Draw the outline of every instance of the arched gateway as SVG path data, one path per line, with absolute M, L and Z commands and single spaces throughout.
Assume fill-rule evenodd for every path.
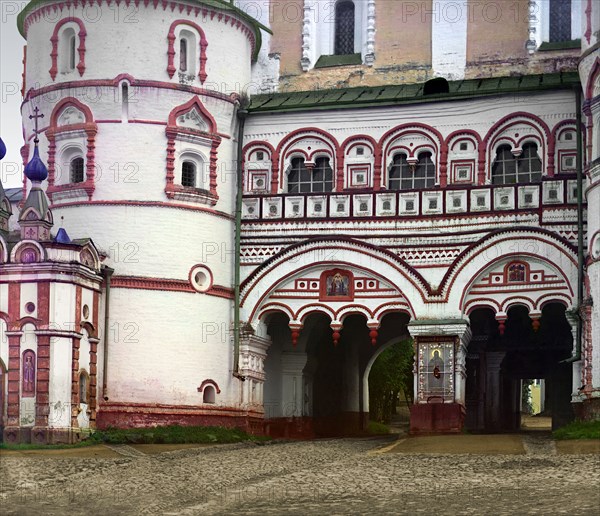
M 470 246 L 454 263 L 436 289 L 426 282 L 419 273 L 389 251 L 347 238 L 322 238 L 290 246 L 255 270 L 243 283 L 241 292 L 243 320 L 248 321 L 240 349 L 241 374 L 246 377 L 241 401 L 264 417 L 264 430 L 273 435 L 300 436 L 345 434 L 365 431 L 368 413 L 368 375 L 375 358 L 390 344 L 410 336 L 414 338 L 415 361 L 415 403 L 411 411 L 412 432 L 460 431 L 465 424 L 474 431 L 516 430 L 519 426 L 520 381 L 528 377 L 553 378 L 556 389 L 555 421 L 568 419 L 571 390 L 571 366 L 559 365 L 572 351 L 571 327 L 568 321 L 573 294 L 572 285 L 576 272 L 571 248 L 559 238 L 534 230 L 492 234 Z M 515 253 L 515 238 L 523 238 L 527 247 Z M 482 310 L 488 312 L 487 325 L 482 323 Z M 520 315 L 513 315 L 515 306 L 520 308 Z

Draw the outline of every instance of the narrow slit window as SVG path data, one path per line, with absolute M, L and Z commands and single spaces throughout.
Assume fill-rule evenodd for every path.
M 69 40 L 69 68 L 70 70 L 74 70 L 76 65 L 76 36 L 72 34 Z
M 128 121 L 129 117 L 129 89 L 128 85 L 124 83 L 123 85 L 122 83 L 122 119 L 124 122 Z
M 184 37 L 180 41 L 180 71 L 183 72 L 187 72 L 188 68 L 188 56 L 187 41 Z

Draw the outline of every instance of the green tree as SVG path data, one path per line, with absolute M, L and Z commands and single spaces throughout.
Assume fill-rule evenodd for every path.
M 400 393 L 407 400 L 413 401 L 413 371 L 414 356 L 412 339 L 407 339 L 391 346 L 380 354 L 373 364 L 369 376 L 369 403 L 371 420 L 388 423 L 395 410 L 396 401 Z

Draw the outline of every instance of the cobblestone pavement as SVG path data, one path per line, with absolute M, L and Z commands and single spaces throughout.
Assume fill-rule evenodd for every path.
M 89 515 L 156 514 L 174 515 L 235 514 L 259 515 L 304 514 L 479 514 L 597 515 L 600 504 L 600 454 L 557 455 L 552 446 L 535 439 L 525 446 L 527 455 L 450 455 L 383 453 L 390 439 L 340 439 L 260 444 L 249 443 L 177 450 L 148 456 L 128 446 L 119 447 L 117 458 L 92 458 L 0 457 L 0 514 Z

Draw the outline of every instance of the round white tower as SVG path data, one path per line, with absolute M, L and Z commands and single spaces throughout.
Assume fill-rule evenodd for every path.
M 26 143 L 23 155 L 32 156 L 33 125 L 28 117 L 36 106 L 45 116 L 40 149 L 49 171 L 47 191 L 57 225 L 61 222 L 71 236 L 89 235 L 106 257 L 103 264 L 114 270 L 108 291 L 104 290 L 104 305 L 109 304 L 106 328 L 100 328 L 99 364 L 98 399 L 104 399 L 98 410 L 97 425 L 130 426 L 158 423 L 207 424 L 240 424 L 247 414 L 239 405 L 238 380 L 232 376 L 233 358 L 230 329 L 233 309 L 233 291 L 238 93 L 251 81 L 251 62 L 259 52 L 261 25 L 228 2 L 217 0 L 153 0 L 86 2 L 50 0 L 34 0 L 25 8 L 19 20 L 21 33 L 27 41 L 24 99 L 22 111 Z

